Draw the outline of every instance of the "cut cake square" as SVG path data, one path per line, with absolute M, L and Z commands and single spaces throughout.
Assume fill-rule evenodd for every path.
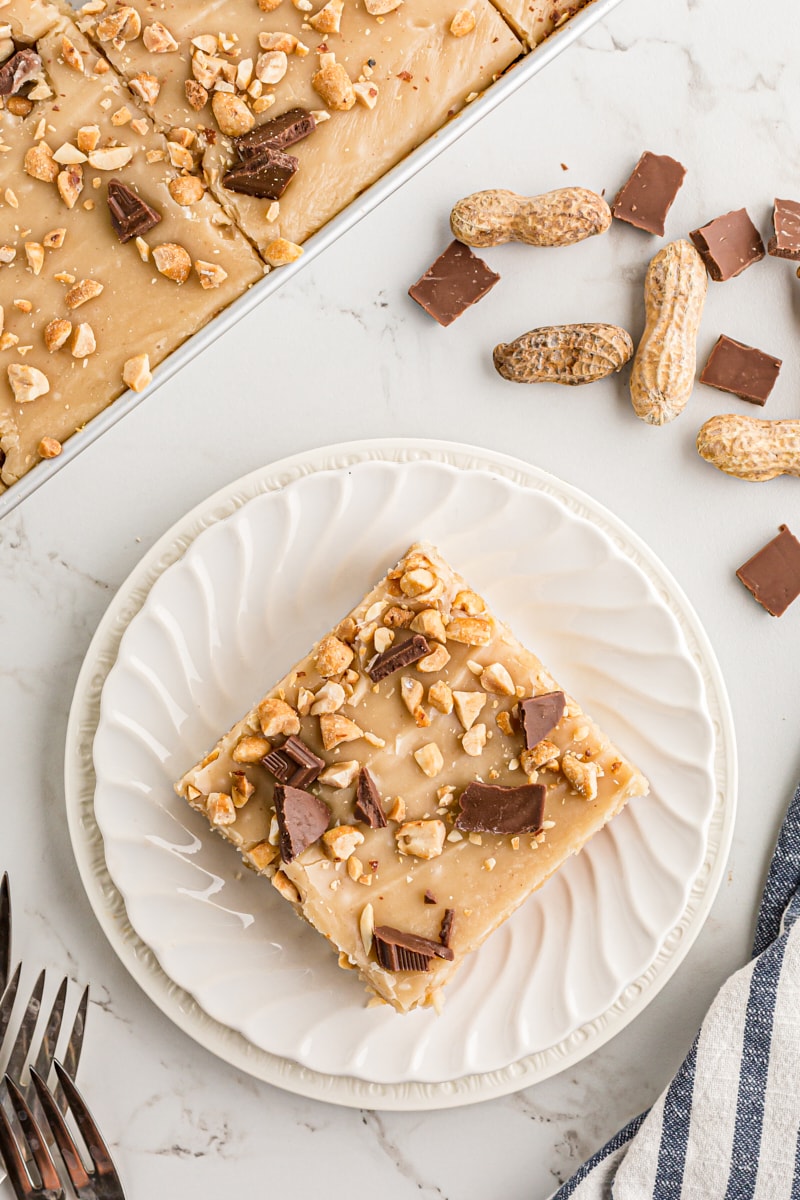
M 239 850 L 246 864 L 270 878 L 277 891 L 339 951 L 340 966 L 358 969 L 368 988 L 399 1011 L 440 1002 L 441 991 L 464 958 L 634 797 L 647 794 L 647 781 L 445 560 L 433 545 L 414 544 L 396 567 L 176 784 L 176 790 Z

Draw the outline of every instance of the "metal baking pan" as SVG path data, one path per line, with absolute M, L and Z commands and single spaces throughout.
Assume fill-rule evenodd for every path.
M 0 520 L 98 438 L 179 371 L 182 367 L 307 266 L 323 251 L 444 150 L 452 144 L 617 6 L 622 0 L 592 0 L 589 4 L 514 65 L 482 94 L 375 183 L 304 243 L 304 255 L 295 263 L 272 271 L 158 365 L 152 384 L 145 393 L 125 392 L 88 423 L 85 429 L 69 437 L 59 458 L 41 462 L 0 495 Z

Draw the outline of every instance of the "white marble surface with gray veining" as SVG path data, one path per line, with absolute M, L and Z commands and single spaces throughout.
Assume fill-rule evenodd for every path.
M 733 578 L 734 569 L 787 522 L 800 534 L 800 488 L 794 478 L 756 485 L 728 479 L 700 461 L 692 447 L 698 425 L 715 412 L 754 412 L 746 403 L 699 386 L 685 415 L 661 430 L 633 418 L 622 377 L 580 390 L 514 387 L 494 375 L 490 348 L 540 324 L 593 320 L 620 322 L 637 338 L 643 325 L 641 285 L 657 240 L 616 222 L 608 236 L 558 252 L 508 246 L 485 253 L 503 280 L 485 300 L 444 331 L 407 300 L 406 288 L 447 243 L 450 204 L 466 192 L 497 185 L 532 194 L 569 183 L 614 193 L 644 148 L 678 156 L 690 171 L 668 220 L 667 237 L 678 237 L 722 212 L 745 205 L 767 237 L 773 196 L 800 197 L 800 82 L 793 63 L 798 26 L 794 0 L 757 9 L 747 0 L 626 0 L 607 21 L 543 72 L 0 524 L 0 734 L 3 768 L 0 865 L 13 873 L 17 954 L 27 960 L 94 986 L 81 1080 L 115 1149 L 130 1195 L 201 1200 L 266 1191 L 279 1196 L 417 1198 L 539 1200 L 621 1124 L 653 1101 L 689 1047 L 694 1031 L 719 983 L 747 957 L 759 890 L 781 815 L 800 770 L 798 664 L 800 601 L 779 622 L 768 617 Z M 218 1062 L 168 1022 L 133 984 L 95 924 L 73 862 L 64 813 L 62 770 L 66 721 L 79 664 L 108 601 L 145 549 L 178 517 L 221 485 L 270 460 L 326 442 L 391 435 L 444 437 L 517 454 L 589 492 L 629 523 L 670 567 L 706 625 L 731 693 L 741 764 L 740 814 L 728 873 L 704 932 L 676 975 L 638 1021 L 577 1068 L 518 1095 L 460 1110 L 421 1114 L 360 1113 L 285 1095 Z M 785 359 L 765 416 L 800 416 L 800 286 L 791 264 L 769 258 L 729 284 L 711 286 L 698 349 L 702 360 L 722 331 Z

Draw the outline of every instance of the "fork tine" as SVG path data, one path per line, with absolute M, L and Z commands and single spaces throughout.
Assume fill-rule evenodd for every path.
M 12 1079 L 19 1080 L 27 1055 L 40 1012 L 46 972 L 44 968 L 40 973 L 32 992 L 21 1023 L 17 1038 L 12 1049 L 10 1058 L 6 1070 Z
M 18 964 L 15 973 L 7 985 L 0 1001 L 0 1050 L 1 1050 L 12 1012 L 18 989 L 22 964 Z
M 79 1130 L 86 1144 L 92 1164 L 97 1174 L 117 1177 L 116 1172 L 109 1150 L 96 1125 L 83 1098 L 58 1059 L 54 1059 L 53 1065 L 62 1087 L 68 1099 L 69 1105 Z
M 65 1070 L 71 1079 L 75 1079 L 80 1059 L 85 1032 L 90 991 L 88 984 L 84 990 L 74 1020 L 67 1047 L 61 1060 Z
M 44 1192 L 36 1192 L 39 1195 L 63 1196 L 60 1180 L 43 1134 L 21 1092 L 10 1076 L 6 1073 L 4 1081 L 13 1105 L 16 1117 L 19 1122 L 37 1167 Z
M 33 1067 L 31 1077 L 38 1096 L 41 1107 L 45 1115 L 62 1158 L 71 1182 L 76 1191 L 80 1194 L 80 1189 L 87 1187 L 91 1181 L 82 1162 L 76 1146 L 54 1097 L 43 1079 Z
M 4 872 L 0 886 L 0 994 L 4 991 L 8 983 L 11 969 L 11 935 L 12 931 L 11 918 L 10 887 L 8 874 Z
M 36 1071 L 46 1079 L 54 1056 L 63 1019 L 68 983 L 66 976 L 62 981 L 50 1012 L 39 1051 L 34 1064 Z
M 26 1167 L 4 1109 L 0 1104 L 0 1158 L 5 1164 L 6 1169 L 17 1197 L 24 1198 L 30 1196 L 32 1185 Z

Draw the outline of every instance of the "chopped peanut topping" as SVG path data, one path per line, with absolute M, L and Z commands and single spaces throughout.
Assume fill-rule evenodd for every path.
M 232 752 L 232 759 L 238 763 L 252 763 L 257 762 L 270 753 L 271 745 L 266 738 L 255 735 L 250 736 L 246 735 L 241 738 Z
M 87 323 L 80 323 L 73 332 L 70 348 L 72 356 L 79 359 L 83 359 L 88 357 L 95 352 L 97 346 L 95 336 L 91 325 Z
M 454 37 L 459 38 L 466 36 L 474 30 L 476 23 L 475 15 L 470 11 L 466 9 L 461 9 L 456 13 L 451 22 L 450 27 L 450 32 Z
M 323 833 L 322 840 L 328 854 L 335 861 L 344 861 L 350 858 L 356 848 L 364 842 L 364 835 L 355 827 L 348 825 L 341 825 Z
M 41 181 L 51 183 L 55 181 L 59 173 L 58 165 L 54 160 L 52 151 L 46 142 L 42 141 L 35 146 L 31 148 L 26 152 L 24 160 L 24 170 L 30 176 Z
M 124 41 L 133 41 L 141 34 L 141 19 L 137 11 L 130 6 L 123 6 L 96 24 L 95 32 L 100 42 L 105 42 L 120 39 Z
M 48 350 L 52 353 L 59 349 L 66 343 L 72 332 L 72 325 L 70 321 L 62 318 L 57 318 L 52 321 L 45 327 L 44 334 L 44 339 Z
M 187 101 L 196 112 L 203 108 L 208 101 L 209 94 L 206 88 L 200 83 L 195 80 L 187 80 L 184 84 L 184 89 Z
M 326 751 L 331 750 L 343 742 L 353 741 L 363 736 L 363 730 L 354 722 L 338 713 L 336 714 L 322 714 L 319 719 L 323 746 Z
M 340 32 L 341 19 L 344 7 L 344 0 L 330 0 L 313 16 L 309 18 L 308 24 L 318 32 L 324 34 Z
M 439 856 L 442 852 L 446 830 L 444 823 L 440 819 L 412 821 L 402 825 L 398 828 L 395 834 L 398 849 L 402 854 L 428 860 Z
M 347 111 L 353 107 L 356 102 L 356 95 L 351 80 L 344 67 L 335 61 L 321 66 L 319 70 L 312 76 L 311 84 L 327 106 L 337 111 Z
M 160 82 L 156 76 L 146 72 L 141 72 L 131 78 L 128 84 L 131 91 L 146 103 L 153 104 L 157 99 L 160 92 L 161 86 Z
M 255 126 L 255 118 L 245 102 L 238 96 L 222 91 L 216 91 L 212 99 L 212 109 L 218 125 L 222 133 L 228 136 L 238 136 L 250 131 Z
M 273 863 L 278 856 L 278 852 L 276 848 L 270 845 L 269 841 L 263 841 L 250 848 L 247 855 L 252 864 L 257 870 L 262 871 L 267 867 Z
M 165 243 L 153 248 L 152 254 L 157 270 L 166 277 L 180 284 L 184 283 L 189 277 L 192 265 L 190 255 L 182 246 L 172 243 Z
M 206 290 L 217 288 L 227 279 L 228 274 L 220 265 L 207 262 L 200 260 L 196 260 L 194 266 L 202 287 Z
M 267 698 L 260 703 L 257 710 L 258 717 L 264 737 L 269 738 L 281 734 L 289 736 L 299 733 L 300 723 L 298 715 L 294 709 L 286 702 L 277 698 Z
M 203 182 L 196 176 L 187 175 L 174 178 L 168 184 L 169 192 L 175 202 L 182 206 L 190 206 L 199 202 L 205 194 L 205 188 Z
M 414 752 L 414 757 L 421 770 L 430 778 L 435 777 L 442 769 L 445 761 L 439 748 L 435 743 L 430 742 Z
M 84 73 L 84 64 L 82 56 L 68 37 L 62 35 L 61 51 L 64 62 L 73 70 L 79 73 Z
M 166 27 L 160 21 L 156 21 L 145 27 L 143 34 L 143 42 L 147 50 L 152 53 L 170 53 L 178 50 L 179 46 L 178 42 Z
M 15 401 L 20 404 L 30 402 L 49 392 L 50 388 L 49 381 L 44 373 L 37 369 L 28 365 L 15 363 L 9 365 L 7 369 L 8 378 L 13 392 Z
M 315 657 L 315 665 L 318 672 L 324 679 L 341 673 L 347 669 L 353 661 L 354 655 L 352 648 L 335 636 L 329 636 L 320 642 Z
M 597 781 L 601 771 L 597 763 L 591 762 L 585 762 L 573 755 L 568 753 L 562 757 L 561 764 L 563 773 L 573 790 L 583 797 L 586 801 L 591 801 L 597 798 Z
M 152 382 L 152 374 L 150 369 L 149 356 L 146 352 L 129 358 L 124 364 L 122 375 L 123 381 L 132 391 L 141 392 Z
M 66 306 L 70 309 L 75 309 L 100 295 L 104 289 L 103 285 L 92 279 L 84 279 L 71 288 L 67 293 L 65 297 Z
M 486 702 L 487 696 L 481 691 L 468 692 L 455 690 L 452 694 L 456 714 L 465 731 L 469 731 L 477 719 Z
M 428 693 L 428 702 L 444 715 L 448 715 L 452 712 L 454 704 L 453 694 L 448 684 L 443 681 L 438 681 L 430 686 Z
M 38 447 L 38 452 L 41 458 L 46 459 L 51 459 L 59 456 L 62 452 L 63 448 L 61 442 L 54 438 L 45 436 L 40 440 Z
M 471 756 L 479 756 L 482 752 L 487 740 L 487 734 L 486 725 L 481 722 L 472 726 L 462 737 L 462 746 L 465 752 Z

